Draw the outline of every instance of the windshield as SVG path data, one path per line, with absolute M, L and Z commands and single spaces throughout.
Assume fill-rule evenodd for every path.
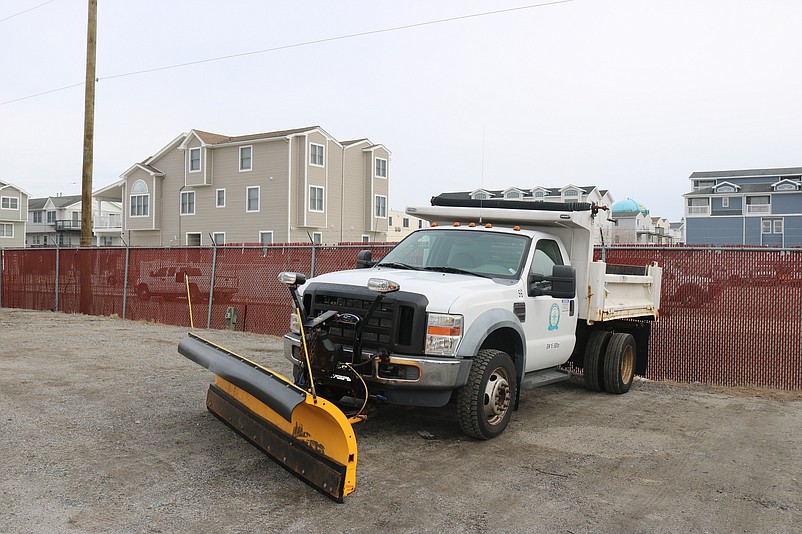
M 515 235 L 477 230 L 426 230 L 415 232 L 402 241 L 381 260 L 378 265 L 396 268 L 458 273 L 497 278 L 518 278 L 526 257 L 530 240 L 525 235 Z

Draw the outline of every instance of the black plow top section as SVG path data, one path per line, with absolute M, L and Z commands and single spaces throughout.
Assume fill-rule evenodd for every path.
M 592 203 L 582 202 L 559 203 L 555 202 L 539 202 L 502 199 L 467 199 L 445 198 L 441 195 L 431 198 L 431 206 L 455 207 L 478 208 L 493 208 L 514 209 L 538 211 L 591 211 L 593 207 Z
M 191 333 L 179 343 L 178 352 L 255 397 L 272 409 L 286 420 L 290 422 L 294 408 L 305 400 L 306 396 L 305 392 L 247 359 L 214 344 Z

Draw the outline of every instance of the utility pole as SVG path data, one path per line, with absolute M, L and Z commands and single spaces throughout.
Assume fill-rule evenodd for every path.
M 92 192 L 94 122 L 96 67 L 97 0 L 88 0 L 87 54 L 86 59 L 84 132 L 82 178 L 81 243 L 82 250 L 79 251 L 79 272 L 80 288 L 79 311 L 84 314 L 90 314 L 92 306 L 92 252 L 89 248 L 92 244 L 92 213 L 93 209 Z
M 81 247 L 92 246 L 92 184 L 93 162 L 94 114 L 95 100 L 96 58 L 97 8 L 97 0 L 88 0 L 88 18 L 85 94 L 84 132 L 82 184 Z

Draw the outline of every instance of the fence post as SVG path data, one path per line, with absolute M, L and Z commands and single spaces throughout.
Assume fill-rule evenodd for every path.
M 55 300 L 54 305 L 52 311 L 59 311 L 59 296 L 60 260 L 60 248 L 57 241 L 54 238 L 53 240 L 56 247 L 55 255 L 56 253 L 55 274 Z
M 314 242 L 312 242 L 311 262 L 310 271 L 310 278 L 313 278 L 315 275 L 316 252 L 316 246 Z
M 216 275 L 217 249 L 217 245 L 213 238 L 212 241 L 213 245 L 213 257 L 211 277 L 209 289 L 208 307 L 207 318 L 207 329 L 210 329 L 212 312 L 213 298 Z
M 601 260 L 602 262 L 606 262 L 606 247 L 603 243 L 600 248 L 601 250 Z
M 125 246 L 125 263 L 123 284 L 122 309 L 122 319 L 126 319 L 127 305 L 127 294 L 129 271 L 129 262 L 130 248 L 126 241 Z

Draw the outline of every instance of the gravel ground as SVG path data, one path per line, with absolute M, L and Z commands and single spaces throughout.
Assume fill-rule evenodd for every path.
M 356 491 L 339 505 L 295 479 L 206 411 L 204 401 L 212 374 L 177 353 L 176 346 L 185 333 L 183 328 L 99 317 L 0 308 L 0 455 L 2 459 L 0 532 L 259 532 L 282 531 L 360 532 L 800 532 L 802 510 L 802 393 L 725 389 L 638 381 L 627 395 L 592 394 L 573 381 L 522 393 L 521 408 L 502 437 L 480 443 L 462 436 L 451 408 L 410 410 L 385 405 L 374 419 L 357 426 L 359 461 Z M 290 367 L 282 355 L 280 338 L 221 331 L 200 332 L 213 341 L 289 375 Z

